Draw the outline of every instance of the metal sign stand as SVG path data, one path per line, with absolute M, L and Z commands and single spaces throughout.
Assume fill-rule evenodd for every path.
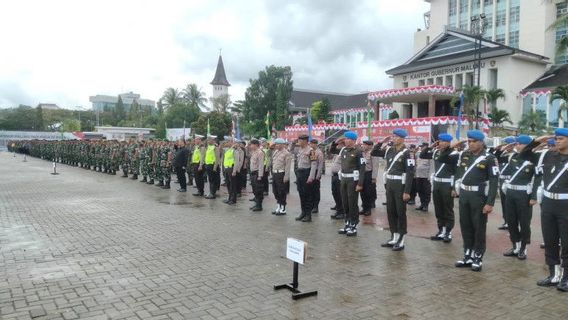
M 298 275 L 299 263 L 294 261 L 293 266 L 293 278 L 292 283 L 283 284 L 279 285 L 274 285 L 274 290 L 287 289 L 293 292 L 292 297 L 293 300 L 296 300 L 311 296 L 315 296 L 319 293 L 317 291 L 301 292 L 298 288 L 299 284 L 298 279 Z

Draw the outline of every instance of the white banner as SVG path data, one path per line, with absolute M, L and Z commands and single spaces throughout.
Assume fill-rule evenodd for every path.
M 166 139 L 169 141 L 176 141 L 180 139 L 183 139 L 188 140 L 190 137 L 191 132 L 191 128 L 168 128 L 166 131 Z

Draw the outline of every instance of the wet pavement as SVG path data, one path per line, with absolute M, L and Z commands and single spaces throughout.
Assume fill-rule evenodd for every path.
M 299 207 L 297 192 L 293 189 L 289 197 L 288 215 L 279 217 L 270 214 L 274 203 L 272 194 L 266 199 L 263 213 L 250 213 L 247 198 L 251 195 L 243 195 L 237 206 L 226 206 L 220 198 L 213 200 L 193 197 L 191 186 L 186 194 L 162 189 L 126 179 L 62 165 L 57 167 L 60 175 L 51 175 L 52 163 L 30 158 L 24 163 L 23 158 L 0 151 L 0 319 L 465 319 L 568 319 L 567 296 L 552 288 L 540 288 L 534 284 L 547 273 L 539 244 L 541 240 L 538 207 L 533 214 L 533 240 L 527 261 L 503 257 L 501 253 L 509 246 L 507 232 L 496 230 L 502 219 L 498 203 L 488 225 L 488 248 L 482 272 L 454 268 L 453 263 L 461 254 L 461 241 L 458 228 L 450 245 L 426 239 L 436 230 L 432 206 L 427 214 L 416 211 L 409 205 L 409 237 L 404 251 L 395 253 L 378 245 L 388 237 L 385 208 L 381 205 L 384 196 L 381 192 L 372 216 L 364 218 L 358 237 L 350 238 L 336 234 L 341 223 L 329 219 L 332 203 L 328 176 L 323 179 L 320 212 L 311 224 L 293 221 Z M 294 302 L 288 292 L 273 290 L 272 285 L 291 281 L 292 264 L 284 258 L 286 237 L 294 237 L 308 242 L 308 258 L 306 264 L 300 267 L 300 290 L 318 289 L 319 295 Z

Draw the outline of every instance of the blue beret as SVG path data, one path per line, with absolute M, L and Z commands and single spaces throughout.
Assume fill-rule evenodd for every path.
M 357 134 L 355 132 L 351 131 L 347 131 L 344 133 L 344 137 L 351 140 L 357 140 Z
M 547 140 L 547 144 L 551 146 L 555 146 L 555 139 L 551 138 Z
M 558 136 L 563 136 L 568 137 L 568 128 L 557 128 L 555 131 L 555 135 Z
M 278 138 L 274 140 L 273 143 L 276 144 L 286 144 L 286 141 L 285 140 L 281 138 Z
M 398 136 L 402 138 L 406 138 L 408 134 L 406 130 L 404 129 L 403 129 L 398 128 L 393 130 L 393 134 Z
M 441 141 L 450 142 L 454 139 L 453 138 L 450 134 L 444 133 L 442 133 L 438 135 L 438 139 Z
M 503 139 L 503 142 L 509 144 L 514 143 L 516 142 L 516 138 L 512 136 L 508 136 Z
M 484 141 L 485 136 L 481 131 L 477 130 L 470 130 L 467 132 L 467 136 L 468 138 L 480 141 Z
M 520 144 L 527 145 L 532 142 L 532 138 L 530 136 L 526 135 L 520 135 L 516 137 L 516 142 Z

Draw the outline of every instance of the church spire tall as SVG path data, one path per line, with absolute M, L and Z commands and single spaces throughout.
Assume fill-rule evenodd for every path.
M 213 98 L 216 98 L 220 96 L 228 93 L 228 88 L 230 84 L 227 79 L 221 54 L 220 53 L 215 74 L 214 78 L 210 83 L 213 87 Z

